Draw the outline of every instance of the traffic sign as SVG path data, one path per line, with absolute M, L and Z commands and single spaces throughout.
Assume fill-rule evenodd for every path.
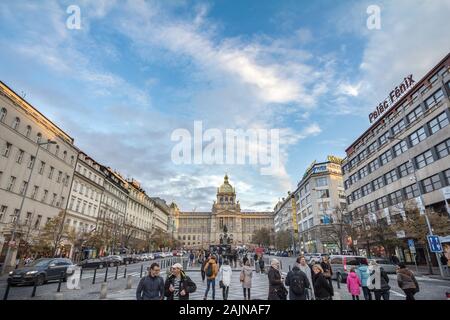
M 415 254 L 416 252 L 414 241 L 413 239 L 408 239 L 408 245 L 411 253 Z
M 437 253 L 441 253 L 442 251 L 442 246 L 439 237 L 440 236 L 430 235 L 428 236 L 427 237 L 431 252 Z

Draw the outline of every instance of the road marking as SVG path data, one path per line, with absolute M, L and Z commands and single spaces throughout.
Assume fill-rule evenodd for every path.
M 404 297 L 406 297 L 406 295 L 399 293 L 391 289 L 390 292 L 397 296 Z

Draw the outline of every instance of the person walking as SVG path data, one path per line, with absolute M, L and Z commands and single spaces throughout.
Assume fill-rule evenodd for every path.
M 400 261 L 396 255 L 394 254 L 391 256 L 391 260 L 393 264 L 397 265 L 401 262 Z
M 260 273 L 259 257 L 259 256 L 256 252 L 254 256 L 255 267 L 255 271 L 256 273 Z
M 233 253 L 233 257 L 234 267 L 236 268 L 237 266 L 238 254 L 236 249 L 234 249 Z
M 292 269 L 292 270 L 288 272 L 285 282 L 285 285 L 289 287 L 289 300 L 307 300 L 307 292 L 310 287 L 310 283 L 306 274 L 302 271 L 300 269 L 298 264 L 295 264 Z
M 404 263 L 399 263 L 397 271 L 397 279 L 398 285 L 404 292 L 406 296 L 406 300 L 415 300 L 414 294 L 415 295 L 418 291 L 419 293 L 419 286 L 417 281 L 412 271 L 411 271 L 407 268 L 406 267 Z
M 271 266 L 268 273 L 269 285 L 269 289 L 268 300 L 286 300 L 288 292 L 283 283 L 284 281 L 280 269 L 280 262 L 276 259 L 271 259 Z
M 331 265 L 329 261 L 329 257 L 327 256 L 323 256 L 322 261 L 320 264 L 322 268 L 323 272 L 323 275 L 325 278 L 329 283 L 331 290 L 331 296 L 334 296 L 334 293 L 332 281 L 332 275 L 333 273 Z
M 244 296 L 244 300 L 250 300 L 250 298 L 252 283 L 253 270 L 250 266 L 250 262 L 248 261 L 247 260 L 247 264 L 243 266 L 242 270 L 240 274 L 240 281 L 242 284 L 243 292 Z
M 449 271 L 448 263 L 448 259 L 445 254 L 446 253 L 442 253 L 440 258 L 444 273 L 444 276 L 449 276 L 448 269 Z
M 220 267 L 218 276 L 219 284 L 220 288 L 222 288 L 223 300 L 228 300 L 229 286 L 230 288 L 232 273 L 232 269 L 230 265 L 229 260 L 225 260 L 223 265 Z
M 247 261 L 248 261 L 247 253 L 244 253 L 242 261 L 243 265 L 245 266 Z
M 204 282 L 206 277 L 205 271 L 204 269 L 209 258 L 209 255 L 206 255 L 206 254 L 202 256 L 201 270 L 201 274 L 202 282 Z
M 375 300 L 381 300 L 382 297 L 383 299 L 384 300 L 389 300 L 390 293 L 389 278 L 387 274 L 382 267 L 379 266 L 375 261 L 371 261 L 371 266 L 375 271 L 375 277 L 380 280 L 379 281 L 375 281 L 375 286 L 374 290 Z
M 191 267 L 193 266 L 195 257 L 194 253 L 191 251 L 189 257 L 189 265 L 187 266 Z
M 353 267 L 348 275 L 346 280 L 348 292 L 352 295 L 352 300 L 359 300 L 359 296 L 361 292 L 360 288 L 361 284 L 361 281 L 355 271 L 355 268 Z
M 372 300 L 372 296 L 371 291 L 370 291 L 368 282 L 369 280 L 369 275 L 370 275 L 366 259 L 362 259 L 362 260 L 356 271 L 357 274 L 361 282 L 362 289 L 365 301 L 366 300 Z
M 313 267 L 313 283 L 315 295 L 316 300 L 332 300 L 332 294 L 333 292 L 328 280 L 324 277 L 323 272 L 323 270 L 320 264 L 315 264 Z
M 195 292 L 197 288 L 196 284 L 192 281 L 190 277 L 186 275 L 181 264 L 177 263 L 172 266 L 172 271 L 170 276 L 166 279 L 165 284 L 165 295 L 167 298 L 167 300 L 189 300 L 189 294 Z
M 207 278 L 207 287 L 204 296 L 204 300 L 206 300 L 210 289 L 211 286 L 212 288 L 212 300 L 215 300 L 215 280 L 219 271 L 219 268 L 217 263 L 217 259 L 215 255 L 212 255 L 208 260 L 204 268 L 205 274 Z
M 158 263 L 153 263 L 148 270 L 148 275 L 141 279 L 136 290 L 136 300 L 164 300 L 164 292 L 165 286 L 163 278 L 159 276 L 160 272 L 160 267 Z
M 301 271 L 305 273 L 310 284 L 310 288 L 306 290 L 305 295 L 306 293 L 306 299 L 309 300 L 313 300 L 314 298 L 313 282 L 312 280 L 311 267 L 307 264 L 305 256 L 301 256 L 297 258 L 296 263 L 296 264 Z
M 261 274 L 264 274 L 265 272 L 265 264 L 263 255 L 261 255 L 259 259 L 259 266 Z

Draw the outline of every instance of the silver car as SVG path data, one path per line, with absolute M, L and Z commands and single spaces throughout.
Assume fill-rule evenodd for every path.
M 369 259 L 369 263 L 371 261 L 375 261 L 379 266 L 383 268 L 386 273 L 391 274 L 395 274 L 397 266 L 389 261 L 389 260 L 381 258 L 377 258 L 373 259 Z

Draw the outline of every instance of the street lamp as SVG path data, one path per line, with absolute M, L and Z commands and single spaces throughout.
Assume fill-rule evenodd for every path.
M 15 239 L 16 232 L 18 220 L 20 219 L 20 215 L 26 198 L 26 196 L 32 175 L 35 164 L 37 162 L 39 150 L 42 145 L 56 144 L 58 142 L 49 140 L 49 141 L 45 142 L 37 143 L 38 146 L 35 155 L 34 160 L 30 169 L 30 171 L 28 179 L 26 182 L 25 188 L 23 193 L 20 207 L 16 218 L 13 225 L 13 229 L 11 235 L 10 242 L 13 242 Z M 11 260 L 11 245 L 8 244 L 8 247 L 4 262 L 2 267 L 1 274 L 4 274 L 8 264 L 9 265 L 10 265 L 12 261 Z
M 426 212 L 425 205 L 423 198 L 423 194 L 422 193 L 417 175 L 416 169 L 412 159 L 409 146 L 407 146 L 408 148 L 408 160 L 413 170 L 413 175 L 415 180 L 416 186 L 419 192 L 419 196 L 424 210 L 424 214 L 426 221 L 428 229 L 429 235 L 433 235 L 432 229 L 429 220 L 428 216 Z M 435 253 L 437 261 L 439 266 L 441 277 L 444 278 L 443 269 L 439 258 L 437 253 Z M 405 141 L 407 140 L 394 137 L 388 137 L 388 139 L 392 141 L 395 140 L 402 142 L 408 143 Z M 431 264 L 431 258 L 430 261 L 430 268 L 432 267 Z M 428 246 L 428 240 L 426 245 Z

